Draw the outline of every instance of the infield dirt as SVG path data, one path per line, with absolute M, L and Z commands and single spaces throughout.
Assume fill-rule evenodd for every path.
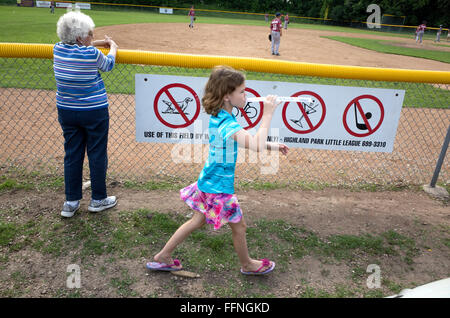
M 300 62 L 390 68 L 431 70 L 450 71 L 450 64 L 419 58 L 397 55 L 380 53 L 320 37 L 324 36 L 339 36 L 368 38 L 393 41 L 405 46 L 438 50 L 444 50 L 450 52 L 450 48 L 433 46 L 431 40 L 425 40 L 423 45 L 415 44 L 414 34 L 409 39 L 397 37 L 301 29 L 291 28 L 283 31 L 280 47 L 281 56 L 277 57 L 272 56 L 268 39 L 269 27 L 207 24 L 196 23 L 194 29 L 190 29 L 187 24 L 172 23 L 168 24 L 141 24 L 119 25 L 95 28 L 95 37 L 101 39 L 105 34 L 112 37 L 122 49 L 139 50 L 193 54 L 216 55 L 276 59 Z

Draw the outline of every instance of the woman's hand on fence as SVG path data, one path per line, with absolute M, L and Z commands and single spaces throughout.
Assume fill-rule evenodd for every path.
M 106 35 L 105 36 L 105 40 L 106 47 L 108 47 L 110 48 L 109 55 L 113 55 L 115 58 L 117 54 L 118 45 L 112 39 L 112 38 Z
M 112 39 L 112 38 L 106 35 L 105 36 L 105 40 L 104 40 L 107 47 L 111 48 L 115 47 L 116 50 L 118 48 L 118 46 Z
M 93 42 L 93 45 L 97 47 L 101 47 L 110 48 L 110 49 L 115 48 L 117 51 L 118 46 L 112 39 L 112 38 L 106 35 L 105 34 L 105 38 L 102 40 L 97 40 Z

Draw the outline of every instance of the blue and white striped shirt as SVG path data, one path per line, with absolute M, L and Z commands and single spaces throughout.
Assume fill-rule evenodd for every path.
M 108 104 L 107 96 L 103 80 L 99 71 L 111 71 L 115 64 L 115 59 L 113 55 L 105 55 L 95 47 L 91 46 L 80 46 L 77 44 L 66 44 L 59 42 L 53 47 L 54 65 L 54 72 L 56 81 L 57 89 L 56 97 L 57 107 L 61 109 L 67 109 L 80 111 L 107 108 Z
M 204 167 L 200 174 L 197 184 L 198 188 L 203 192 L 208 193 L 221 193 L 234 194 L 234 187 L 235 169 L 238 151 L 238 144 L 231 136 L 243 128 L 237 123 L 235 116 L 222 109 L 217 113 L 217 116 L 210 116 L 209 129 L 209 155 Z

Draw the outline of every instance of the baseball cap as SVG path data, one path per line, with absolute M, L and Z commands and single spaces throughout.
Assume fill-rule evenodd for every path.
M 280 16 L 282 14 L 278 12 L 274 15 L 276 16 Z

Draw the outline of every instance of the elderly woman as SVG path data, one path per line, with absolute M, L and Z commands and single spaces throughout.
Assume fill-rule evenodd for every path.
M 99 212 L 117 205 L 116 196 L 107 196 L 106 185 L 107 157 L 107 148 L 109 125 L 108 101 L 103 80 L 99 71 L 111 71 L 114 66 L 118 47 L 112 39 L 105 35 L 105 40 L 93 41 L 94 22 L 90 17 L 78 11 L 72 11 L 61 16 L 57 23 L 57 34 L 61 41 L 55 44 L 53 51 L 54 61 L 54 72 L 57 86 L 56 101 L 58 113 L 58 120 L 63 130 L 65 155 L 64 162 L 65 200 L 61 214 L 64 217 L 72 217 L 79 208 L 82 195 L 82 185 L 83 163 L 86 150 L 89 162 L 92 196 L 88 209 L 92 212 Z M 96 46 L 110 47 L 109 54 L 105 56 Z

